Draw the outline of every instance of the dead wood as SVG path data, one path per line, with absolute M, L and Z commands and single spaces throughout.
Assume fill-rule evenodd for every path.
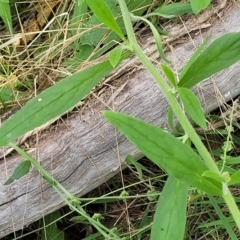
M 108 123 L 102 118 L 101 110 L 110 109 L 126 113 L 162 127 L 167 127 L 166 119 L 167 103 L 162 93 L 153 79 L 134 57 L 133 59 L 124 62 L 117 71 L 107 78 L 101 88 L 92 98 L 69 114 L 47 129 L 38 133 L 27 142 L 28 152 L 34 157 L 59 181 L 74 195 L 80 196 L 88 192 L 101 184 L 119 171 L 127 154 L 133 154 L 137 159 L 143 155 Z M 0 176 L 0 237 L 22 228 L 50 212 L 63 206 L 63 201 L 41 177 L 36 169 L 32 169 L 28 175 L 8 187 L 2 186 L 14 169 L 23 159 L 15 153 L 0 161 L 2 172 Z M 189 30 L 187 35 L 185 27 L 177 28 L 184 38 L 177 38 L 172 30 L 175 41 L 169 40 L 171 36 L 166 39 L 171 50 L 167 55 L 172 61 L 174 69 L 180 69 L 203 39 L 211 34 L 212 40 L 228 32 L 240 31 L 239 20 L 240 9 L 238 3 L 234 3 L 223 11 L 211 12 L 210 19 L 200 22 L 200 18 L 195 18 L 196 24 L 195 28 L 185 25 Z M 194 89 L 202 101 L 203 108 L 207 113 L 240 94 L 240 76 L 239 63 L 202 83 Z M 150 58 L 158 65 L 159 61 L 154 42 L 151 36 L 141 36 L 140 40 L 143 48 Z M 227 1 L 219 1 L 219 5 Z

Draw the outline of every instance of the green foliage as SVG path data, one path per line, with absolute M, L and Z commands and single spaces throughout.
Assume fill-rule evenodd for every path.
M 106 119 L 119 129 L 125 136 L 141 150 L 141 152 L 169 174 L 174 176 L 187 184 L 191 185 L 204 191 L 216 195 L 221 195 L 221 184 L 219 184 L 213 180 L 202 177 L 202 174 L 208 169 L 201 159 L 191 148 L 187 146 L 170 134 L 163 130 L 150 124 L 123 114 L 104 111 L 103 113 Z
M 167 240 L 184 239 L 186 219 L 186 210 L 187 204 L 188 190 L 189 186 L 183 183 L 174 177 L 170 175 L 167 180 L 162 191 L 157 204 L 157 208 L 155 212 L 153 224 L 151 232 L 151 240 L 156 240 L 163 239 Z
M 240 33 L 236 32 L 237 33 L 229 33 L 224 35 L 220 37 L 214 41 L 206 48 L 204 52 L 199 55 L 183 75 L 182 75 L 178 84 L 179 87 L 191 88 L 192 87 L 201 81 L 222 70 L 230 66 L 240 60 Z
M 236 240 L 238 239 L 232 228 L 230 224 L 229 217 L 226 217 L 223 213 L 218 203 L 218 202 L 213 196 L 209 195 L 208 196 L 210 202 L 214 208 L 219 217 L 220 220 L 210 222 L 215 226 L 219 225 L 217 224 L 224 226 L 229 235 L 230 239 L 232 240 Z M 202 226 L 206 224 L 208 224 L 209 223 L 203 223 Z M 232 217 L 230 217 L 232 222 L 234 222 L 233 221 Z M 199 229 L 201 226 L 200 224 Z M 207 225 L 205 226 L 208 227 Z
M 13 33 L 12 22 L 12 17 L 10 9 L 10 5 L 9 0 L 0 0 L 0 16 L 2 19 L 4 23 L 7 28 L 7 29 L 11 34 Z
M 36 97 L 27 103 L 22 109 L 9 119 L 1 126 L 0 135 L 0 146 L 7 144 L 16 138 L 36 127 L 37 127 L 62 113 L 67 110 L 73 106 L 82 99 L 109 73 L 114 70 L 109 61 L 105 61 L 87 69 L 80 72 L 72 75 L 66 78 L 60 82 L 44 91 Z
M 147 10 L 151 1 L 128 1 L 128 6 L 123 0 L 102 0 L 98 2 L 91 0 L 84 0 L 77 3 L 73 14 L 76 20 L 92 30 L 85 33 L 72 44 L 75 51 L 75 58 L 69 61 L 73 66 L 90 57 L 95 58 L 107 50 L 123 39 L 125 45 L 112 50 L 108 60 L 68 77 L 40 94 L 29 102 L 18 112 L 3 124 L 0 129 L 0 146 L 8 144 L 20 153 L 26 160 L 17 167 L 10 178 L 4 184 L 10 184 L 28 173 L 32 164 L 38 169 L 43 177 L 72 209 L 80 214 L 73 220 L 92 224 L 98 232 L 94 237 L 101 234 L 107 239 L 120 239 L 117 229 L 108 229 L 100 223 L 98 214 L 91 218 L 83 209 L 80 200 L 74 197 L 38 163 L 22 150 L 10 143 L 14 139 L 34 128 L 65 112 L 83 98 L 130 53 L 122 54 L 122 49 L 130 49 L 134 51 L 141 61 L 158 82 L 170 104 L 168 118 L 169 124 L 173 129 L 173 113 L 178 118 L 184 130 L 184 140 L 192 141 L 196 149 L 183 143 L 168 132 L 162 129 L 132 117 L 123 114 L 104 111 L 104 116 L 126 136 L 140 151 L 161 168 L 170 174 L 158 201 L 151 234 L 151 239 L 171 239 L 176 240 L 184 238 L 185 229 L 187 197 L 189 186 L 193 186 L 198 190 L 208 193 L 210 199 L 218 214 L 226 226 L 228 232 L 235 240 L 233 232 L 225 218 L 221 215 L 221 211 L 212 199 L 212 194 L 223 197 L 239 229 L 240 229 L 240 213 L 227 185 L 240 183 L 240 171 L 225 172 L 218 171 L 218 167 L 194 130 L 186 117 L 187 113 L 201 128 L 206 129 L 206 123 L 199 99 L 188 89 L 215 73 L 228 67 L 240 59 L 240 33 L 233 33 L 227 34 L 217 39 L 204 50 L 208 40 L 203 43 L 193 55 L 180 73 L 178 83 L 171 68 L 162 64 L 162 70 L 172 85 L 171 90 L 137 44 L 136 39 L 130 36 L 133 31 L 128 10 L 132 12 L 131 16 L 134 21 L 143 21 L 149 25 L 153 33 L 160 56 L 166 61 L 168 61 L 164 54 L 160 36 L 155 26 L 146 17 L 157 15 L 163 17 L 172 18 L 184 13 L 199 12 L 210 4 L 210 0 L 191 0 L 191 10 L 189 4 L 177 3 L 169 5 L 162 5 L 151 14 L 144 17 L 137 17 Z M 11 33 L 11 21 L 9 9 L 9 3 L 5 1 L 0 10 L 0 15 Z M 41 239 L 49 239 L 59 233 L 54 223 L 51 229 L 47 219 L 47 225 Z M 142 180 L 142 170 L 148 171 L 133 158 L 128 156 L 126 160 L 129 164 L 134 165 Z M 124 189 L 119 197 L 114 197 L 126 201 L 130 194 Z M 93 49 L 100 43 L 104 44 L 97 54 L 93 54 Z M 149 200 L 154 200 L 156 193 L 153 197 L 151 189 L 148 193 Z M 72 28 L 72 35 L 77 34 L 76 29 Z M 224 157 L 223 168 L 225 169 L 225 162 L 229 160 Z M 58 215 L 48 221 L 54 221 L 59 217 Z M 179 95 L 183 107 L 178 102 Z M 114 199 L 104 199 L 105 203 Z M 224 149 L 231 145 L 230 140 Z M 128 41 L 124 39 L 128 33 Z M 1 101 L 6 100 L 0 95 Z M 141 224 L 147 221 L 147 216 Z M 64 238 L 60 234 L 58 238 Z M 92 12 L 87 9 L 88 5 Z M 122 18 L 120 12 L 124 13 Z M 76 25 L 73 20 L 71 24 Z M 237 163 L 240 159 L 235 159 Z
M 104 0 L 98 0 L 98 1 L 97 5 L 95 0 L 86 0 L 86 1 L 88 5 L 91 9 L 94 14 L 95 14 L 97 18 L 107 26 L 113 31 L 122 39 L 124 38 L 124 35 L 121 30 L 108 6 L 105 2 Z
M 159 33 L 154 25 L 155 24 L 153 24 L 145 18 L 143 17 L 133 16 L 132 14 L 132 19 L 135 21 L 142 21 L 146 23 L 150 28 L 153 34 L 154 38 L 155 39 L 158 51 L 162 59 L 168 63 L 170 63 L 170 62 L 166 57 L 163 50 L 162 44 L 161 37 Z
M 4 184 L 4 185 L 8 185 L 14 182 L 14 181 L 19 179 L 25 175 L 29 173 L 31 166 L 31 162 L 29 160 L 25 160 L 16 167 L 10 178 L 8 178 L 8 179 Z
M 179 75 L 180 80 L 181 79 L 193 63 L 202 52 L 206 46 L 210 39 L 210 36 L 208 36 L 200 45 L 192 55 L 188 61 L 184 66 Z
M 13 93 L 12 89 L 6 88 L 8 87 L 3 87 L 0 91 L 0 102 L 2 103 L 4 107 L 7 107 L 7 103 L 8 101 L 12 101 L 13 99 Z
M 175 76 L 172 70 L 167 66 L 163 64 L 161 64 L 161 67 L 164 73 L 173 86 L 174 87 L 178 86 L 177 85 L 177 82 L 175 78 Z
M 94 8 L 96 4 L 92 1 L 93 10 L 98 12 L 92 14 L 91 18 L 86 18 L 87 14 L 88 14 L 84 4 L 87 2 L 81 0 L 80 4 L 83 4 L 86 12 L 85 12 L 77 9 L 81 7 L 80 5 L 76 5 L 76 20 L 73 20 L 76 22 L 79 16 L 77 13 L 81 11 L 82 16 L 80 20 L 84 19 L 82 24 L 85 29 L 92 29 L 90 30 L 84 31 L 80 38 L 75 42 L 76 56 L 70 62 L 68 59 L 67 63 L 76 65 L 79 64 L 79 60 L 81 61 L 87 59 L 89 56 L 92 60 L 98 57 L 109 49 L 116 45 L 116 41 L 121 41 L 121 37 L 113 31 L 109 31 L 111 30 L 103 24 L 101 22 L 97 16 L 99 10 Z M 118 26 L 123 34 L 124 36 L 126 33 L 126 29 L 125 31 L 123 20 L 121 16 L 121 12 L 116 0 L 106 0 L 104 5 L 102 9 L 106 6 L 109 14 L 114 17 L 115 27 Z M 127 1 L 129 11 L 132 11 L 135 15 L 140 16 L 144 12 L 145 12 L 152 1 L 150 0 L 139 0 L 131 1 Z M 99 49 L 99 43 L 101 43 L 101 49 Z M 88 51 L 91 46 L 92 51 Z M 94 48 L 97 52 L 93 52 Z M 84 46 L 88 45 L 88 47 L 81 47 Z M 77 53 L 80 51 L 82 54 Z M 83 55 L 85 57 L 79 57 Z M 110 9 L 111 15 L 109 12 Z M 74 68 L 74 66 L 71 67 Z
M 133 156 L 129 155 L 128 155 L 125 160 L 126 164 L 131 165 L 133 165 L 136 169 L 139 176 L 139 179 L 142 180 L 143 178 L 143 172 L 141 171 L 145 171 L 151 174 L 151 171 L 150 171 L 137 161 Z
M 110 52 L 109 59 L 109 60 L 112 66 L 114 67 L 119 63 L 122 53 L 122 48 L 120 47 L 118 47 L 114 49 Z
M 155 14 L 161 17 L 166 18 L 171 18 L 176 17 L 182 14 L 186 14 L 193 13 L 191 5 L 188 3 L 170 3 L 172 4 L 163 5 L 158 8 L 153 12 L 147 15 L 150 16 L 155 15 Z
M 231 177 L 231 181 L 230 179 L 229 185 L 234 185 L 240 183 L 240 170 L 236 171 Z
M 178 88 L 178 93 L 183 104 L 186 112 L 192 119 L 192 120 L 202 128 L 205 129 L 207 128 L 203 108 L 202 110 L 201 104 L 199 100 L 192 91 L 186 88 Z
M 197 14 L 204 9 L 209 5 L 211 0 L 190 0 L 191 6 L 194 13 Z
M 41 232 L 41 240 L 53 240 L 55 239 L 62 240 L 66 239 L 64 237 L 64 232 L 58 229 L 57 225 L 56 223 L 59 218 L 60 220 L 61 215 L 59 210 L 58 210 L 54 212 L 49 214 L 46 216 L 44 216 L 43 227 L 42 231 Z

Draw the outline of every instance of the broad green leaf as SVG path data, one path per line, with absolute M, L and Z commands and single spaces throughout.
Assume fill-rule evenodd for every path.
M 124 35 L 118 25 L 113 15 L 108 6 L 104 0 L 98 0 L 97 3 L 97 5 L 95 0 L 86 0 L 86 1 L 88 5 L 96 16 L 98 16 L 96 17 L 113 31 L 122 39 L 124 38 Z
M 26 161 L 21 162 L 15 169 L 10 178 L 8 178 L 8 179 L 4 184 L 4 185 L 8 185 L 14 182 L 14 181 L 19 179 L 25 175 L 29 173 L 31 165 L 31 162 L 28 160 L 24 160 Z
M 194 13 L 195 14 L 197 14 L 202 10 L 206 8 L 207 8 L 210 3 L 211 0 L 190 0 L 191 6 Z
M 186 218 L 186 212 L 188 192 L 188 185 L 181 182 L 181 181 L 170 175 L 167 180 L 158 201 L 156 211 L 154 215 L 153 225 L 151 231 L 151 236 L 150 240 L 158 240 L 162 239 L 167 240 L 179 240 L 184 239 L 185 232 Z
M 0 0 L 0 16 L 2 19 L 8 30 L 11 34 L 13 33 L 12 22 L 12 17 L 10 9 L 10 5 L 9 0 Z
M 85 30 L 81 36 L 79 40 L 81 44 L 89 44 L 96 48 L 92 55 L 90 59 L 95 59 L 103 54 L 116 45 L 116 42 L 120 41 L 121 39 L 115 32 L 111 31 L 104 25 L 98 19 L 94 13 L 84 25 Z M 136 0 L 134 1 L 130 0 L 127 2 L 129 11 L 133 13 L 138 16 L 145 12 L 150 4 L 151 4 L 152 0 Z M 107 4 L 110 10 L 116 19 L 117 23 L 124 35 L 126 35 L 126 32 L 123 20 L 121 16 L 121 12 L 120 8 L 117 4 L 117 0 L 106 0 L 106 4 Z M 99 48 L 99 44 L 101 44 L 101 48 Z M 89 53 L 88 57 L 91 55 Z
M 3 124 L 0 129 L 0 147 L 12 141 L 16 138 L 29 131 L 45 123 L 51 119 L 58 116 L 63 113 L 76 104 L 88 94 L 94 86 L 95 86 L 109 73 L 113 70 L 113 68 L 108 60 L 98 64 L 68 77 L 51 87 L 47 89 L 31 100 L 20 110 L 5 122 Z
M 185 65 L 181 71 L 179 75 L 179 79 L 183 79 L 182 78 L 186 72 L 192 64 L 197 58 L 206 46 L 210 39 L 210 36 L 208 36 L 200 45 L 188 61 Z
M 173 176 L 189 185 L 191 185 L 204 191 L 216 195 L 221 195 L 221 184 L 201 176 L 208 169 L 198 154 L 188 146 L 187 146 L 170 134 L 163 130 L 157 127 L 142 121 L 142 120 L 131 117 L 123 114 L 105 111 L 103 113 L 106 119 L 118 128 L 131 142 L 135 144 L 140 151 L 157 165 L 165 170 L 168 174 Z
M 240 60 L 240 32 L 230 33 L 226 34 L 212 42 L 205 50 L 202 54 L 201 53 L 188 69 L 182 77 L 177 85 L 180 87 L 190 88 L 195 85 L 201 81 L 222 70 L 230 66 Z
M 44 220 L 42 226 L 43 227 L 41 233 L 41 240 L 51 240 L 55 239 L 60 240 L 64 240 L 64 231 L 62 231 L 58 228 L 57 224 L 57 220 L 61 219 L 61 215 L 60 210 L 58 210 L 54 212 L 49 214 L 46 216 L 44 216 Z
M 109 60 L 112 66 L 114 67 L 119 63 L 122 53 L 122 48 L 120 47 L 118 47 L 114 49 L 110 52 L 109 59 Z
M 177 84 L 174 73 L 173 72 L 169 67 L 163 64 L 161 64 L 161 67 L 164 73 L 173 86 L 176 87 L 177 85 Z
M 201 104 L 199 100 L 192 91 L 186 88 L 178 88 L 178 92 L 181 100 L 187 113 L 195 123 L 199 125 L 201 128 L 206 129 L 207 127 L 203 109 L 202 110 Z
M 90 44 L 93 46 L 98 46 L 99 44 L 100 43 L 106 45 L 104 44 L 109 44 L 110 42 L 114 40 L 116 41 L 120 41 L 121 39 L 115 32 L 111 31 L 103 24 L 102 23 L 96 15 L 97 14 L 93 14 L 86 23 L 84 27 L 88 31 L 84 31 L 80 38 L 80 42 L 83 44 Z M 119 27 L 124 31 L 123 26 L 124 28 L 124 23 L 122 18 L 118 18 L 119 14 L 120 15 L 121 11 L 119 6 L 116 6 L 117 1 L 115 0 L 106 0 L 106 3 L 111 12 L 116 19 L 116 21 Z M 104 46 L 101 46 L 101 50 L 102 48 Z M 116 42 L 113 43 L 116 44 Z
M 240 183 L 240 170 L 236 171 L 232 176 L 231 174 L 231 179 L 229 183 L 228 184 L 228 185 L 232 185 Z
M 192 9 L 191 4 L 187 3 L 170 3 L 172 4 L 163 5 L 154 11 L 153 14 L 157 14 L 162 17 L 167 18 L 177 17 L 177 16 L 182 14 L 193 13 Z M 150 13 L 149 15 L 151 15 Z

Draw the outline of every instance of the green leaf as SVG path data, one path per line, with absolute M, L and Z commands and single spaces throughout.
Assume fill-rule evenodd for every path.
M 64 62 L 70 72 L 75 71 L 78 67 L 84 60 L 88 59 L 91 54 L 93 53 L 94 49 L 94 47 L 90 45 L 86 44 L 81 44 L 83 45 L 78 46 L 75 52 L 73 57 L 71 58 L 69 58 Z
M 161 67 L 164 73 L 173 86 L 175 87 L 177 86 L 177 82 L 175 78 L 175 76 L 172 70 L 167 66 L 163 64 L 161 64 Z
M 97 3 L 97 5 L 95 0 L 86 0 L 86 1 L 88 5 L 96 16 L 98 16 L 96 17 L 113 31 L 122 39 L 124 38 L 124 35 L 118 25 L 113 15 L 108 6 L 104 0 L 98 0 Z
M 207 127 L 205 119 L 204 112 L 201 106 L 201 104 L 199 100 L 192 91 L 186 88 L 178 88 L 178 92 L 181 100 L 187 113 L 192 119 L 192 120 L 202 128 L 205 129 L 207 129 Z
M 23 108 L 10 118 L 1 126 L 0 131 L 0 147 L 12 141 L 16 138 L 29 131 L 45 123 L 51 119 L 63 113 L 76 104 L 88 94 L 94 86 L 96 86 L 106 75 L 110 73 L 113 69 L 109 61 L 105 61 L 96 65 L 77 73 L 66 78 L 60 82 L 49 88 L 44 91 L 36 97 L 29 101 Z
M 154 11 L 153 14 L 156 14 L 162 17 L 167 18 L 178 17 L 176 16 L 189 13 L 193 13 L 191 5 L 188 3 L 170 3 L 172 4 L 163 5 Z M 151 14 L 152 13 L 148 14 L 151 15 Z
M 128 8 L 130 12 L 131 12 L 135 15 L 140 16 L 145 12 L 147 11 L 148 7 L 150 7 L 152 2 L 152 0 L 137 0 L 131 1 L 133 0 L 128 0 L 127 3 Z
M 187 71 L 192 64 L 197 58 L 206 46 L 210 39 L 210 36 L 208 36 L 200 45 L 188 61 L 185 65 L 181 71 L 181 73 L 179 75 L 179 79 L 182 79 L 183 76 Z
M 226 159 L 226 163 L 229 165 L 236 164 L 240 164 L 240 157 L 227 157 Z
M 228 184 L 228 185 L 232 185 L 240 183 L 240 170 L 236 171 L 232 176 L 231 174 L 231 179 L 229 183 Z
M 80 28 L 82 26 L 86 23 L 87 17 L 87 3 L 85 1 L 78 1 L 78 3 L 75 3 L 75 4 L 72 16 L 70 20 L 71 30 L 72 36 L 73 36 L 77 35 Z M 73 43 L 74 49 L 76 49 L 78 45 L 79 39 L 78 37 Z
M 226 34 L 212 42 L 203 53 L 199 55 L 182 77 L 177 85 L 180 87 L 190 88 L 195 85 L 201 81 L 222 70 L 230 66 L 240 60 L 240 33 L 230 33 Z
M 103 113 L 106 119 L 119 129 L 131 142 L 135 144 L 140 151 L 156 164 L 168 172 L 169 175 L 173 175 L 178 179 L 203 191 L 216 195 L 221 195 L 221 184 L 215 182 L 210 179 L 206 179 L 200 175 L 208 169 L 198 154 L 188 146 L 187 146 L 170 134 L 163 130 L 157 127 L 142 121 L 142 120 L 131 117 L 123 114 L 104 111 Z
M 180 181 L 174 177 L 170 175 L 167 180 L 165 184 L 157 204 L 157 208 L 154 217 L 150 240 L 158 240 L 162 239 L 167 240 L 179 240 L 184 239 L 185 232 L 186 218 L 186 212 L 188 192 L 188 186 Z
M 195 14 L 197 14 L 202 10 L 206 8 L 207 8 L 210 3 L 210 0 L 190 0 L 191 6 L 194 13 Z
M 112 66 L 114 67 L 119 63 L 122 53 L 122 48 L 120 47 L 118 47 L 114 49 L 110 52 L 109 59 L 109 60 Z
M 210 170 L 205 171 L 202 175 L 204 177 L 215 179 L 217 181 L 221 183 L 224 182 L 224 178 L 219 174 Z
M 12 17 L 10 9 L 10 5 L 9 0 L 0 0 L 0 16 L 2 19 L 8 30 L 11 34 L 13 33 L 12 22 Z
M 26 160 L 24 161 L 17 166 L 14 171 L 10 178 L 4 183 L 4 185 L 8 185 L 14 182 L 14 181 L 19 179 L 25 175 L 29 173 L 31 165 L 31 162 L 28 160 Z
M 85 24 L 84 22 L 84 29 L 88 29 L 81 34 L 79 41 L 82 44 L 89 44 L 96 48 L 92 55 L 89 54 L 91 60 L 95 59 L 115 46 L 121 39 L 115 32 L 111 31 L 103 24 L 98 19 L 94 13 Z M 123 19 L 121 16 L 121 11 L 119 6 L 116 0 L 106 0 L 106 3 L 111 11 L 115 18 L 117 23 L 124 35 L 126 35 L 126 32 Z M 135 15 L 142 15 L 142 13 L 146 11 L 152 1 L 153 0 L 136 0 L 134 1 L 128 1 L 128 7 L 129 11 L 134 12 Z M 99 44 L 101 44 L 101 48 L 99 50 Z
M 54 212 L 49 214 L 46 216 L 44 216 L 43 228 L 41 232 L 41 240 L 51 240 L 55 239 L 60 240 L 64 240 L 64 231 L 61 231 L 57 226 L 57 225 L 56 221 L 60 219 L 61 219 L 61 215 L 60 210 L 58 210 Z
M 4 87 L 3 86 L 0 90 L 0 101 L 4 106 L 5 108 L 6 106 L 6 104 L 4 103 L 12 101 L 14 96 L 13 91 L 12 89 Z

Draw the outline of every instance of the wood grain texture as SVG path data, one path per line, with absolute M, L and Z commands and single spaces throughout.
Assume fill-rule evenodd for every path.
M 48 170 L 73 194 L 80 196 L 95 188 L 118 172 L 127 154 L 132 154 L 138 159 L 143 155 L 107 122 L 102 118 L 101 111 L 105 109 L 112 109 L 132 115 L 162 127 L 167 127 L 166 120 L 167 103 L 165 98 L 155 82 L 145 69 L 141 67 L 136 59 L 131 59 L 122 64 L 117 73 L 111 75 L 105 82 L 101 91 L 84 106 L 65 117 L 63 122 L 59 121 L 55 126 L 39 133 L 37 140 L 30 150 L 31 154 Z M 45 214 L 61 207 L 64 203 L 47 183 L 40 177 L 35 168 L 26 176 L 10 186 L 6 187 L 2 185 L 14 169 L 23 159 L 16 153 L 0 161 L 0 237 L 17 230 L 40 218 Z M 227 32 L 240 31 L 239 19 L 240 11 L 239 5 L 235 4 L 225 11 L 221 18 L 217 17 L 209 28 L 191 32 L 191 39 L 187 36 L 181 44 L 168 43 L 172 45 L 172 51 L 168 53 L 168 57 L 173 60 L 175 69 L 180 69 L 194 51 L 195 47 L 199 45 L 204 37 L 211 34 L 213 39 L 218 37 Z M 240 72 L 239 63 L 200 84 L 195 90 L 199 95 L 206 113 L 218 107 L 222 103 L 240 94 Z M 142 37 L 142 47 L 152 60 L 158 64 L 157 53 L 151 36 Z

